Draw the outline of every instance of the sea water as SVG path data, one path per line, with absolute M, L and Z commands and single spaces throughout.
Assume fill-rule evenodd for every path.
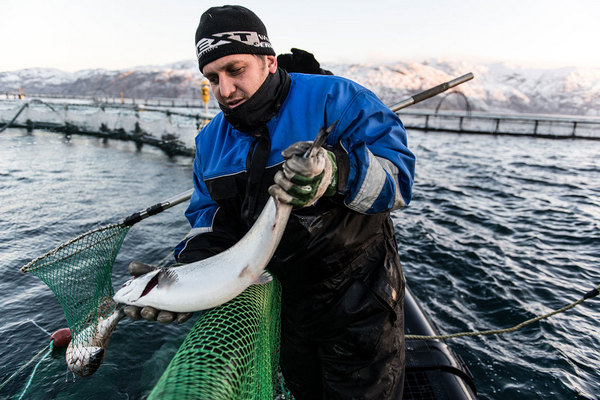
M 409 132 L 409 146 L 418 157 L 413 201 L 406 209 L 392 214 L 407 283 L 442 333 L 506 328 L 576 300 L 600 282 L 600 142 Z M 191 188 L 191 158 L 169 158 L 157 150 L 127 143 L 45 132 L 10 129 L 0 135 L 0 384 L 48 344 L 48 334 L 66 325 L 62 311 L 52 292 L 38 278 L 18 272 L 21 266 L 63 242 L 96 227 L 115 222 L 132 213 Z M 600 299 L 592 299 L 566 313 L 506 335 L 462 338 L 447 342 L 468 364 L 482 399 L 598 399 L 600 395 Z M 192 326 L 193 319 L 180 326 L 122 320 L 110 341 L 104 365 L 89 379 L 74 377 L 66 368 L 63 349 L 41 363 L 23 398 L 37 399 L 136 399 L 146 397 Z M 134 225 L 126 238 L 113 269 L 115 287 L 127 279 L 127 264 L 133 259 L 157 264 L 189 230 L 181 205 Z M 0 391 L 0 399 L 21 396 L 33 368 L 32 364 Z

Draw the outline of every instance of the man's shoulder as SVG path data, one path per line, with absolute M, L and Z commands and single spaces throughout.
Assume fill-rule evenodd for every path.
M 223 131 L 227 129 L 227 124 L 222 112 L 220 112 L 210 119 L 210 120 L 199 132 L 196 136 L 195 140 L 196 144 L 203 139 L 211 136 L 220 131 Z
M 340 86 L 354 86 L 359 88 L 363 88 L 361 85 L 347 78 L 339 76 L 333 75 L 319 75 L 313 74 L 293 73 L 289 73 L 293 83 L 294 82 L 301 84 L 307 84 L 327 86 L 331 87 Z
M 340 76 L 326 75 L 313 75 L 297 73 L 290 74 L 292 81 L 293 92 L 303 97 L 313 95 L 320 97 L 327 95 L 337 98 L 340 100 L 354 97 L 357 93 L 370 93 L 370 90 L 351 80 Z

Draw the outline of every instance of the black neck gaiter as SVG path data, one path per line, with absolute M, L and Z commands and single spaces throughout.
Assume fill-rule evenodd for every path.
M 236 129 L 245 133 L 253 133 L 263 126 L 276 115 L 284 101 L 288 93 L 291 81 L 289 74 L 279 67 L 272 75 L 270 72 L 265 81 L 254 94 L 252 97 L 239 106 L 232 109 L 222 105 L 220 107 L 226 120 Z

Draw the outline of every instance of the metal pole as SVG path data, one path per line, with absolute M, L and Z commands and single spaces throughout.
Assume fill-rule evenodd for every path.
M 190 189 L 186 191 L 176 195 L 169 199 L 168 199 L 162 203 L 165 209 L 177 205 L 190 199 L 194 191 L 194 189 Z
M 165 210 L 181 203 L 190 199 L 195 189 L 190 189 L 190 190 L 183 192 L 172 197 L 160 203 L 158 203 L 141 211 L 140 211 L 129 216 L 124 219 L 121 224 L 127 226 L 131 226 L 140 221 L 148 217 L 159 213 Z
M 393 112 L 397 112 L 402 109 L 432 97 L 449 89 L 470 80 L 474 77 L 473 73 L 468 73 L 459 77 L 426 90 L 408 98 L 390 107 Z

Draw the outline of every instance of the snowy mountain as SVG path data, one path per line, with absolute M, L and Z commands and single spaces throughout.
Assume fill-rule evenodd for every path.
M 454 61 L 429 60 L 422 63 L 402 62 L 387 64 L 323 64 L 324 68 L 331 70 L 334 74 L 352 79 L 374 91 L 386 104 L 391 105 L 411 95 L 472 71 L 476 78 L 453 89 L 465 95 L 440 95 L 418 105 L 422 109 L 466 109 L 466 99 L 471 109 L 492 112 L 511 112 L 600 116 L 600 68 L 529 69 L 509 64 L 472 64 Z M 130 98 L 200 98 L 202 75 L 198 72 L 196 61 L 184 61 L 160 66 L 144 66 L 121 70 L 86 70 L 70 73 L 54 69 L 26 69 L 8 72 L 0 72 L 0 93 L 14 93 L 20 88 L 28 94 L 107 96 L 119 97 L 121 93 Z
M 551 69 L 528 69 L 501 63 L 489 64 L 470 64 L 462 62 L 444 61 L 428 61 L 423 63 L 400 63 L 380 65 L 368 65 L 364 64 L 328 66 L 334 73 L 354 80 L 370 88 L 387 104 L 391 105 L 407 96 L 470 72 L 474 73 L 474 79 L 459 86 L 455 89 L 463 93 L 468 100 L 472 110 L 495 112 L 509 112 L 600 116 L 600 68 L 593 69 L 573 68 Z M 452 95 L 444 99 L 441 108 L 465 109 L 465 99 L 460 96 Z M 439 95 L 418 105 L 419 108 L 436 108 L 445 95 Z
M 202 77 L 198 71 L 192 68 L 193 64 L 189 62 L 172 64 L 161 66 L 144 66 L 121 70 L 106 70 L 102 69 L 86 70 L 69 73 L 54 69 L 26 69 L 9 72 L 0 72 L 0 94 L 6 92 L 16 92 L 20 88 L 26 93 L 34 94 L 71 95 L 79 95 L 105 97 L 119 97 L 121 93 L 130 98 L 148 98 L 161 97 L 166 98 L 193 97 L 195 88 L 199 94 Z

